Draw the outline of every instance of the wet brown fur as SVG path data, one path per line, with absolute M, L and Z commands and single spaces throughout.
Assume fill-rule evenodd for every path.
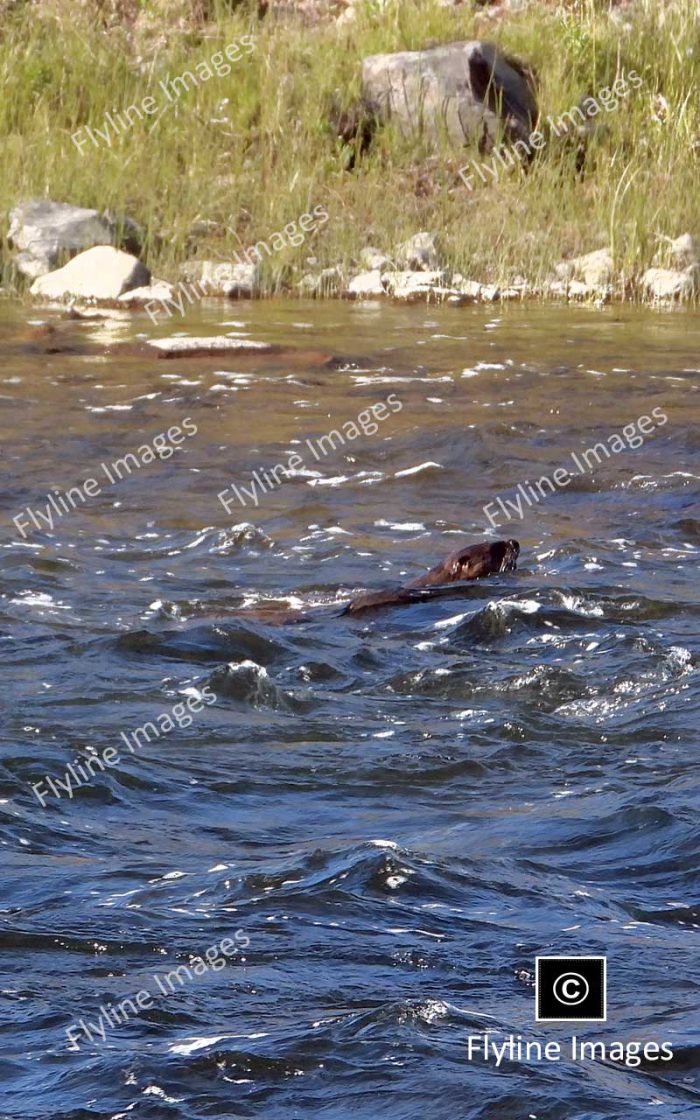
M 343 607 L 339 614 L 355 616 L 369 610 L 415 603 L 437 596 L 455 582 L 473 580 L 515 569 L 520 547 L 516 540 L 466 546 L 453 552 L 422 576 L 401 587 L 365 593 L 355 598 Z M 253 619 L 271 624 L 289 624 L 312 621 L 320 612 L 327 612 L 329 608 L 317 606 L 298 612 L 278 609 L 268 610 L 260 608 L 236 611 L 236 616 Z
M 520 547 L 517 541 L 509 540 L 467 546 L 453 552 L 422 576 L 399 588 L 364 594 L 353 599 L 344 609 L 343 614 L 355 614 L 370 609 L 419 601 L 425 596 L 421 595 L 421 589 L 441 586 L 460 581 L 470 581 L 501 572 L 515 569 Z

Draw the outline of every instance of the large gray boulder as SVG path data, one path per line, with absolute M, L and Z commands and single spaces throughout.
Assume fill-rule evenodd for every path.
M 381 117 L 395 119 L 404 134 L 410 136 L 420 133 L 435 137 L 443 128 L 456 146 L 475 140 L 495 141 L 500 122 L 510 140 L 526 139 L 536 126 L 538 111 L 532 76 L 520 63 L 500 53 L 494 45 L 480 41 L 461 41 L 421 51 L 370 56 L 363 61 L 363 96 L 369 101 L 376 102 Z
M 96 246 L 78 255 L 62 268 L 37 278 L 32 285 L 30 291 L 32 295 L 59 301 L 70 298 L 79 298 L 110 301 L 118 299 L 123 293 L 150 285 L 151 273 L 136 257 L 108 246 Z
M 36 199 L 22 202 L 10 212 L 9 241 L 18 252 L 14 258 L 17 269 L 29 278 L 34 279 L 54 270 L 69 257 L 94 246 L 119 244 L 133 251 L 137 248 L 137 243 L 140 232 L 134 222 L 127 220 L 123 223 L 121 236 L 118 222 L 108 214 L 46 199 Z

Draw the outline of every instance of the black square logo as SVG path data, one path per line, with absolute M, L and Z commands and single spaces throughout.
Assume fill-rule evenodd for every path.
M 536 1022 L 572 1021 L 606 1022 L 606 957 L 536 957 Z

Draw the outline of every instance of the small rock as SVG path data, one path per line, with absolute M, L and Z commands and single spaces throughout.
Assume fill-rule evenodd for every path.
M 603 248 L 555 265 L 555 274 L 561 280 L 569 280 L 573 279 L 582 280 L 589 288 L 602 289 L 612 280 L 614 265 L 609 248 Z
M 690 299 L 700 288 L 700 269 L 696 265 L 682 271 L 657 268 L 649 268 L 642 277 L 642 287 L 645 293 L 654 300 Z
M 163 301 L 172 300 L 175 291 L 174 286 L 163 280 L 154 279 L 149 286 L 136 288 L 123 293 L 118 299 L 118 303 L 135 306 L 145 304 L 152 300 L 158 300 Z
M 416 234 L 400 245 L 396 251 L 396 262 L 399 267 L 406 270 L 435 270 L 438 266 L 439 260 L 435 236 L 428 232 L 423 231 Z
M 570 299 L 586 299 L 596 294 L 596 289 L 581 281 L 573 279 L 569 281 L 567 289 L 567 297 Z
M 445 302 L 451 302 L 456 300 L 461 304 L 469 302 L 468 298 L 464 296 L 455 288 L 446 286 L 431 286 L 427 294 L 428 301 Z
M 16 266 L 23 275 L 35 279 L 57 269 L 62 259 L 95 246 L 122 244 L 131 251 L 137 251 L 141 233 L 138 226 L 129 219 L 122 222 L 123 236 L 119 240 L 119 223 L 111 216 L 92 209 L 88 209 L 44 199 L 22 202 L 10 212 L 9 241 L 19 251 L 15 259 Z
M 319 276 L 319 293 L 325 295 L 338 294 L 342 286 L 343 278 L 341 271 L 338 267 L 327 268 L 322 270 Z
M 568 293 L 568 283 L 564 281 L 556 280 L 545 282 L 545 293 L 555 297 L 566 298 Z
M 306 274 L 297 285 L 302 295 L 310 297 L 318 297 L 336 295 L 341 290 L 342 282 L 342 275 L 340 269 L 336 267 L 322 269 L 319 274 Z
M 476 281 L 463 279 L 459 274 L 453 277 L 453 281 L 456 285 L 460 294 L 474 301 L 478 300 L 481 296 L 482 288 L 482 284 Z
M 360 262 L 368 272 L 378 270 L 382 271 L 392 267 L 392 261 L 388 256 L 376 248 L 370 247 L 366 247 L 360 251 Z
M 202 260 L 192 260 L 184 263 L 181 271 L 184 279 L 200 288 L 202 298 L 209 296 L 225 296 L 231 298 L 251 298 L 258 294 L 260 286 L 260 268 L 259 263 L 233 262 Z
M 663 238 L 667 245 L 665 253 L 661 252 L 657 255 L 655 263 L 660 264 L 669 262 L 678 269 L 683 269 L 700 263 L 700 248 L 697 241 L 687 232 L 675 239 Z
M 71 297 L 78 297 L 99 300 L 116 300 L 126 291 L 148 285 L 150 281 L 150 272 L 138 259 L 120 250 L 107 246 L 97 246 L 77 255 L 64 267 L 37 278 L 30 289 L 32 295 L 59 300 Z
M 418 271 L 406 270 L 386 273 L 382 275 L 382 281 L 393 298 L 405 300 L 409 300 L 420 297 L 426 297 L 432 289 L 442 287 L 445 274 L 441 271 Z
M 239 354 L 249 352 L 268 352 L 273 351 L 274 347 L 266 343 L 232 337 L 226 335 L 222 336 L 202 337 L 176 336 L 168 338 L 148 340 L 147 344 L 157 350 L 159 357 L 165 358 L 188 357 L 215 355 L 224 352 L 235 352 Z
M 386 292 L 382 281 L 380 269 L 373 269 L 359 274 L 351 279 L 346 290 L 346 294 L 351 297 L 358 298 L 372 298 L 384 296 Z
M 500 298 L 500 288 L 496 285 L 481 285 L 480 297 L 483 302 L 494 302 Z

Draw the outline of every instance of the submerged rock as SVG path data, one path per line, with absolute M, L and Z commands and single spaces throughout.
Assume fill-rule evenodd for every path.
M 96 246 L 78 255 L 64 267 L 37 278 L 30 289 L 32 295 L 58 300 L 73 297 L 101 300 L 116 300 L 125 292 L 148 285 L 150 281 L 150 272 L 138 259 L 120 250 L 107 246 Z
M 168 338 L 148 340 L 147 345 L 158 351 L 158 356 L 162 358 L 172 358 L 217 355 L 221 353 L 272 352 L 275 348 L 267 343 L 232 337 L 226 335 L 222 336 L 202 337 L 176 336 Z
M 460 147 L 472 140 L 495 142 L 501 127 L 505 126 L 507 138 L 526 140 L 535 127 L 539 112 L 531 73 L 517 61 L 504 55 L 492 44 L 480 41 L 460 41 L 421 51 L 374 55 L 363 60 L 362 76 L 364 97 L 377 104 L 381 117 L 395 119 L 406 136 L 427 135 L 436 141 L 443 128 L 453 143 Z
M 33 280 L 56 269 L 63 259 L 95 246 L 120 244 L 132 251 L 138 251 L 141 230 L 130 219 L 123 222 L 123 236 L 119 239 L 119 223 L 109 215 L 93 209 L 87 209 L 45 199 L 24 201 L 11 211 L 8 239 L 18 252 L 14 259 L 18 270 Z

